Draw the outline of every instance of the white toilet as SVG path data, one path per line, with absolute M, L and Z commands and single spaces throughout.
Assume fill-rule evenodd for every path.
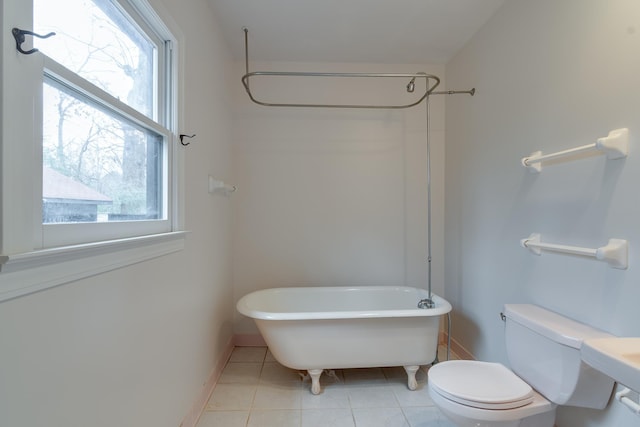
M 513 371 L 500 364 L 465 360 L 443 362 L 430 367 L 428 374 L 428 391 L 435 405 L 449 418 L 460 427 L 554 427 L 556 405 L 563 405 L 602 409 L 606 406 L 614 386 L 613 380 L 582 362 L 580 352 L 581 343 L 588 338 L 607 337 L 611 335 L 534 305 L 526 304 L 507 304 L 504 313 L 506 319 L 505 338 L 508 358 Z

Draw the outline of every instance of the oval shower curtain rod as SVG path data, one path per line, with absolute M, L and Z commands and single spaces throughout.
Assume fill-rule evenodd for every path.
M 383 109 L 400 109 L 409 108 L 418 105 L 429 95 L 454 94 L 468 94 L 473 96 L 475 92 L 475 88 L 467 91 L 434 91 L 436 87 L 440 84 L 440 79 L 436 76 L 422 72 L 412 73 L 340 73 L 318 72 L 293 72 L 261 71 L 249 72 L 248 43 L 248 29 L 243 27 L 245 40 L 245 73 L 242 77 L 242 83 L 249 97 L 254 103 L 265 106 L 278 107 L 307 107 L 340 108 Z M 324 104 L 302 103 L 274 103 L 261 101 L 255 98 L 250 89 L 250 78 L 257 76 L 311 77 L 367 78 L 409 78 L 411 79 L 407 87 L 407 92 L 413 92 L 415 85 L 414 83 L 416 78 L 424 78 L 426 83 L 425 93 L 416 101 L 407 104 L 387 105 L 365 104 Z

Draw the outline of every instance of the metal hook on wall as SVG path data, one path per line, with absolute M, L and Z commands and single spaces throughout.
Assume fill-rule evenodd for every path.
M 179 137 L 181 145 L 186 146 L 190 145 L 190 142 L 184 142 L 184 138 L 193 138 L 197 135 L 196 134 L 190 135 L 184 134 L 180 134 Z
M 16 48 L 21 54 L 29 55 L 39 51 L 38 49 L 34 48 L 27 51 L 23 50 L 21 46 L 25 41 L 25 35 L 31 35 L 40 38 L 44 39 L 56 35 L 56 32 L 51 32 L 45 35 L 41 35 L 28 30 L 24 30 L 17 28 L 12 28 L 12 34 L 16 42 Z

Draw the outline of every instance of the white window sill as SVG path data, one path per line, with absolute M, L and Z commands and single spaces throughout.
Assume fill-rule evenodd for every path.
M 182 250 L 187 232 L 181 231 L 94 243 L 39 250 L 31 252 L 4 256 L 0 255 L 0 301 L 4 301 L 123 267 Z

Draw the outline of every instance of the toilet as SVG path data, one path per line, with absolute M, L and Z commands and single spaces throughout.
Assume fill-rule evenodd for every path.
M 463 360 L 446 361 L 432 366 L 428 373 L 428 392 L 435 405 L 459 427 L 554 427 L 556 406 L 563 405 L 602 409 L 607 405 L 614 386 L 613 380 L 582 362 L 579 349 L 585 339 L 611 336 L 611 335 L 535 305 L 527 304 L 507 304 L 504 311 L 505 321 L 505 339 L 510 369 L 499 363 Z

